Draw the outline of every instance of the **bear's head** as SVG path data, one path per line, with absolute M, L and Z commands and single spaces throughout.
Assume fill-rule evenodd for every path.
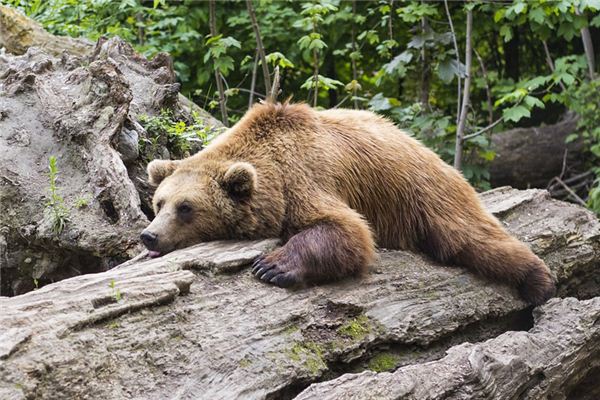
M 186 247 L 200 242 L 238 237 L 243 236 L 239 229 L 249 230 L 254 219 L 250 204 L 257 185 L 257 172 L 251 164 L 244 162 L 205 160 L 192 162 L 164 160 L 155 160 L 148 164 L 148 173 L 151 183 L 158 186 L 154 195 L 153 202 L 155 217 L 152 223 L 141 233 L 141 240 L 150 251 L 151 256 L 156 257 L 176 249 Z

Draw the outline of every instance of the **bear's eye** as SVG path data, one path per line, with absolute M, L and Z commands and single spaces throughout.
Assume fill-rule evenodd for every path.
M 165 202 L 161 200 L 161 202 L 160 200 L 157 204 L 157 212 L 161 212 L 160 211 L 164 203 Z
M 178 206 L 177 211 L 180 214 L 185 215 L 191 213 L 192 209 L 190 205 L 186 204 L 182 204 Z

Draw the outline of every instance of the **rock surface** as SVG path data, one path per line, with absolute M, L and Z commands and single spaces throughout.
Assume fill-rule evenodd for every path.
M 295 290 L 281 289 L 261 283 L 251 276 L 248 266 L 256 256 L 276 246 L 276 242 L 205 243 L 151 260 L 142 255 L 108 272 L 71 278 L 14 298 L 0 298 L 0 394 L 0 398 L 19 399 L 91 398 L 180 399 L 210 398 L 291 399 L 312 383 L 324 381 L 301 394 L 306 398 L 358 392 L 366 381 L 393 387 L 395 391 L 432 389 L 432 397 L 463 398 L 472 393 L 487 393 L 489 398 L 544 398 L 544 394 L 564 383 L 561 394 L 593 379 L 598 370 L 598 298 L 585 303 L 573 299 L 554 300 L 534 313 L 537 321 L 534 326 L 530 308 L 518 298 L 515 290 L 477 278 L 463 269 L 437 265 L 419 255 L 400 251 L 380 251 L 380 259 L 366 278 Z M 559 296 L 595 297 L 599 295 L 600 223 L 584 208 L 549 199 L 545 191 L 501 189 L 483 194 L 483 200 L 514 234 L 529 243 L 559 278 Z M 402 386 L 412 375 L 401 371 L 426 372 L 418 381 Z M 397 370 L 396 374 L 353 374 L 366 370 Z M 434 379 L 436 372 L 444 370 L 446 379 Z M 496 393 L 516 393 L 514 397 L 495 397 Z M 522 362 L 515 356 L 536 353 Z M 460 343 L 490 340 L 478 345 Z M 467 374 L 472 365 L 478 373 Z
M 0 53 L 0 210 L 0 295 L 14 295 L 31 290 L 36 286 L 83 273 L 104 271 L 137 254 L 139 250 L 138 233 L 147 225 L 150 208 L 151 189 L 146 184 L 145 166 L 150 159 L 171 156 L 161 142 L 141 153 L 139 143 L 148 141 L 147 133 L 137 120 L 142 115 L 156 115 L 164 108 L 185 119 L 192 112 L 200 110 L 180 96 L 169 56 L 160 53 L 151 62 L 136 53 L 131 46 L 117 38 L 108 40 L 102 39 L 84 55 L 78 56 L 65 53 L 59 58 L 31 46 L 20 56 Z M 58 173 L 55 185 L 50 184 L 48 170 L 50 156 L 55 156 Z M 221 125 L 203 111 L 202 117 L 210 130 Z M 49 206 L 52 185 L 61 200 L 55 200 L 55 206 Z M 1 8 L 0 17 L 6 18 L 6 10 Z M 6 46 L 10 37 L 2 42 Z M 36 44 L 35 40 L 26 43 Z

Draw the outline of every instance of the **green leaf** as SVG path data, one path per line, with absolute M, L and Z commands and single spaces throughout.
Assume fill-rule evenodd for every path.
M 503 37 L 504 41 L 505 42 L 509 42 L 512 38 L 513 37 L 512 28 L 508 25 L 502 25 L 502 28 L 501 26 L 499 34 Z
M 228 56 L 224 56 L 214 60 L 214 65 L 215 69 L 222 73 L 226 77 L 230 71 L 234 69 L 234 63 L 232 58 Z
M 566 73 L 560 74 L 558 78 L 563 81 L 565 85 L 569 86 L 571 85 L 575 82 L 575 78 L 573 75 Z
M 504 18 L 506 11 L 506 9 L 502 8 L 501 8 L 495 12 L 494 17 L 494 22 L 497 23 L 502 19 Z
M 521 84 L 521 86 L 527 89 L 527 91 L 532 91 L 547 83 L 551 80 L 551 76 L 539 76 L 532 79 Z
M 542 109 L 546 108 L 545 107 L 544 103 L 542 101 L 535 97 L 527 95 L 528 96 L 525 96 L 523 100 L 527 106 L 530 110 L 534 108 L 534 107 L 538 107 Z
M 319 49 L 318 50 L 328 47 L 327 46 L 322 40 L 318 39 L 313 39 L 315 40 L 312 40 L 308 47 L 309 50 Z
M 294 64 L 281 53 L 279 52 L 274 52 L 265 56 L 267 62 L 272 64 L 273 65 L 279 65 L 282 69 L 289 68 L 294 68 Z
M 383 111 L 388 110 L 392 108 L 392 104 L 390 102 L 388 98 L 384 97 L 382 93 L 378 93 L 369 101 L 368 105 L 369 109 L 373 111 Z
M 573 142 L 579 138 L 579 135 L 577 133 L 573 133 L 568 135 L 565 140 L 565 143 L 571 143 Z
M 448 83 L 456 76 L 465 77 L 465 67 L 462 63 L 459 65 L 456 59 L 448 59 L 439 63 L 437 69 L 438 75 L 443 82 Z
M 539 24 L 543 24 L 546 19 L 546 15 L 544 11 L 541 7 L 537 7 L 539 8 L 532 8 L 529 13 L 529 19 Z
M 387 74 L 396 76 L 401 77 L 405 75 L 406 69 L 405 65 L 409 63 L 412 59 L 413 55 L 410 51 L 405 51 L 400 54 L 392 59 L 389 63 L 383 65 L 383 69 Z
M 353 80 L 345 86 L 345 90 L 349 92 L 360 91 L 362 88 L 360 84 L 355 80 Z
M 480 155 L 484 160 L 489 161 L 493 161 L 495 157 L 496 153 L 496 152 L 492 150 L 488 150 L 480 153 Z
M 593 11 L 597 11 L 600 10 L 600 0 L 582 0 L 581 3 L 581 8 L 582 10 L 589 9 Z
M 519 105 L 503 110 L 503 119 L 506 121 L 510 121 L 517 122 L 524 117 L 529 118 L 531 115 L 530 111 L 525 107 L 521 105 Z

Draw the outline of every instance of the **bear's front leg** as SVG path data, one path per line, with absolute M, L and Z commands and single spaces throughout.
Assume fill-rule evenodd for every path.
M 375 258 L 375 246 L 372 234 L 367 224 L 361 216 L 353 210 L 344 205 L 339 209 L 335 210 L 326 215 L 321 215 L 298 233 L 291 237 L 284 246 L 259 259 L 254 262 L 252 272 L 261 280 L 282 287 L 288 287 L 305 283 L 316 283 L 334 280 L 349 276 L 362 274 Z

